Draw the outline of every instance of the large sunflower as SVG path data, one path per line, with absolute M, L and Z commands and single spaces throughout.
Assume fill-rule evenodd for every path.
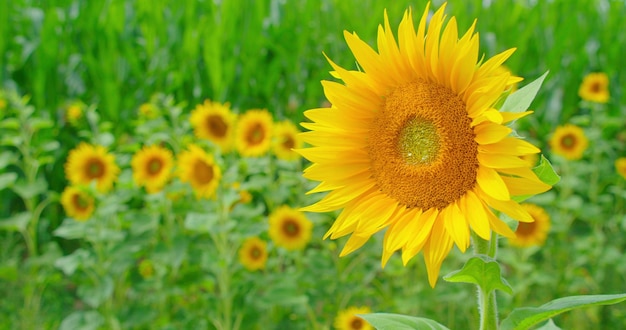
M 219 184 L 221 177 L 221 171 L 215 162 L 212 156 L 208 154 L 202 149 L 196 145 L 190 145 L 187 150 L 181 152 L 178 158 L 178 176 L 182 182 L 189 182 L 197 198 L 209 198 L 213 196 Z
M 549 216 L 545 210 L 539 206 L 534 204 L 526 203 L 522 205 L 532 217 L 534 221 L 532 222 L 520 222 L 515 232 L 515 237 L 510 238 L 509 241 L 511 245 L 520 247 L 539 246 L 543 245 L 547 237 L 551 225 Z
M 582 158 L 584 152 L 588 146 L 588 140 L 582 128 L 571 124 L 567 124 L 562 126 L 558 126 L 549 141 L 550 146 L 553 152 L 554 153 L 570 160 L 577 160 Z
M 132 157 L 131 164 L 133 172 L 133 178 L 136 184 L 141 186 L 145 186 L 148 193 L 152 193 L 160 191 L 170 178 L 172 167 L 173 169 L 173 156 L 170 150 L 164 148 L 157 145 L 150 146 L 145 146 Z
M 120 171 L 119 167 L 116 165 L 114 156 L 108 153 L 106 149 L 102 146 L 92 145 L 82 142 L 75 149 L 71 150 L 65 164 L 65 175 L 70 182 L 75 185 L 88 184 L 95 179 L 97 189 L 102 192 L 108 191 L 112 186 Z
M 229 104 L 222 104 L 207 100 L 202 104 L 197 105 L 195 110 L 191 114 L 190 121 L 194 129 L 194 133 L 198 138 L 207 139 L 218 145 L 224 153 L 231 150 L 233 143 L 234 126 L 236 119 L 236 115 L 230 111 Z
M 273 129 L 274 135 L 273 152 L 279 159 L 288 160 L 296 160 L 300 158 L 300 155 L 293 150 L 302 147 L 302 142 L 297 128 L 291 121 L 283 121 L 275 124 Z
M 269 215 L 269 235 L 276 245 L 284 248 L 288 250 L 296 250 L 303 249 L 310 240 L 312 229 L 312 224 L 303 213 L 287 206 L 281 206 Z
M 252 237 L 245 240 L 239 250 L 239 260 L 242 265 L 247 269 L 251 271 L 258 270 L 265 268 L 265 265 L 268 257 L 267 248 L 267 243 L 259 238 L 257 237 Z
M 484 239 L 490 239 L 491 231 L 510 237 L 515 235 L 508 226 L 494 215 L 493 210 L 501 211 L 520 221 L 531 222 L 533 217 L 510 196 L 534 194 L 549 190 L 550 186 L 541 182 L 521 156 L 540 152 L 533 145 L 510 135 L 512 128 L 502 125 L 531 112 L 511 113 L 497 111 L 493 106 L 505 90 L 521 79 L 497 69 L 513 52 L 512 48 L 484 62 L 478 56 L 479 38 L 474 32 L 475 23 L 459 40 L 456 20 L 453 16 L 445 26 L 444 5 L 430 18 L 427 34 L 428 5 L 415 32 L 411 11 L 406 11 L 399 28 L 397 45 L 385 14 L 384 27 L 378 29 L 378 53 L 352 33 L 344 32 L 345 38 L 362 71 L 349 71 L 329 61 L 334 70 L 333 75 L 343 80 L 345 84 L 322 81 L 325 93 L 333 107 L 308 110 L 304 114 L 314 123 L 302 123 L 310 131 L 302 134 L 304 141 L 313 146 L 298 151 L 314 164 L 305 170 L 304 177 L 322 182 L 310 192 L 330 191 L 322 200 L 301 210 L 323 212 L 344 208 L 327 233 L 333 239 L 352 234 L 340 255 L 345 255 L 361 247 L 372 235 L 387 228 L 383 244 L 383 266 L 395 250 L 401 250 L 404 264 L 423 249 L 430 285 L 435 286 L 441 264 L 455 243 L 462 252 L 469 247 L 471 230 Z
M 609 83 L 608 76 L 604 73 L 591 73 L 583 78 L 583 81 L 579 88 L 578 94 L 583 100 L 595 102 L 600 103 L 607 103 L 610 96 L 608 87 Z
M 251 157 L 261 156 L 269 150 L 271 141 L 273 121 L 272 120 L 272 115 L 266 110 L 249 110 L 240 116 L 237 123 L 235 141 L 237 150 L 242 156 Z
M 356 315 L 361 314 L 367 314 L 371 313 L 370 307 L 365 306 L 363 307 L 351 307 L 344 310 L 340 311 L 335 319 L 334 323 L 334 327 L 338 330 L 373 330 L 373 327 L 359 316 Z
M 67 186 L 62 193 L 60 201 L 67 215 L 72 218 L 79 221 L 85 221 L 90 218 L 94 211 L 95 202 L 93 197 L 86 191 L 78 187 L 72 186 Z

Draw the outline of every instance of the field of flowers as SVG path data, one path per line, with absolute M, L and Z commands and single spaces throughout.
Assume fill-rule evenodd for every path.
M 0 329 L 436 329 L 626 329 L 626 71 L 623 66 L 626 47 L 626 3 L 622 0 L 472 1 L 277 0 L 167 1 L 131 0 L 0 0 Z

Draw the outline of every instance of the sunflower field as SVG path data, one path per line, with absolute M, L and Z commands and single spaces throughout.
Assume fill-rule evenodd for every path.
M 626 2 L 622 0 L 383 1 L 365 0 L 51 0 L 0 0 L 0 329 L 218 329 L 342 329 L 626 329 L 626 69 Z

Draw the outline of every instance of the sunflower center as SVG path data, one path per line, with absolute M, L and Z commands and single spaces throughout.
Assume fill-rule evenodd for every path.
M 256 145 L 262 142 L 265 136 L 265 133 L 262 125 L 258 123 L 252 126 L 249 130 L 247 135 L 246 136 L 246 141 L 251 145 Z
M 423 209 L 435 208 L 442 209 L 452 203 L 475 186 L 478 166 L 478 147 L 465 104 L 459 96 L 449 89 L 432 82 L 419 80 L 394 89 L 385 99 L 383 106 L 372 123 L 367 143 L 367 147 L 373 177 L 381 191 L 405 206 Z
M 520 222 L 515 232 L 517 236 L 522 237 L 527 237 L 532 236 L 535 230 L 536 226 L 535 222 L 528 223 L 526 222 Z
M 196 181 L 200 184 L 206 184 L 210 183 L 214 176 L 214 172 L 212 167 L 205 162 L 201 160 L 197 160 L 194 165 L 193 170 L 194 176 Z
M 298 224 L 294 221 L 290 219 L 287 219 L 283 224 L 282 229 L 286 236 L 291 237 L 296 237 L 299 235 L 300 229 Z
M 568 135 L 564 135 L 561 139 L 561 144 L 562 148 L 567 149 L 571 149 L 575 146 L 576 142 L 576 137 L 572 134 L 566 134 Z
M 153 158 L 151 159 L 150 159 L 147 165 L 147 171 L 150 175 L 154 175 L 158 174 L 161 170 L 163 166 L 161 159 L 157 158 Z
M 359 319 L 361 318 L 354 317 L 350 324 L 350 329 L 356 329 L 354 330 L 362 329 L 363 327 L 363 320 Z
M 226 134 L 228 126 L 222 117 L 218 115 L 212 115 L 207 118 L 207 123 L 209 131 L 214 135 L 218 137 L 224 137 Z
M 82 196 L 78 193 L 73 195 L 72 201 L 75 208 L 81 210 L 86 210 L 89 206 L 89 200 L 88 200 Z
M 96 158 L 92 158 L 87 162 L 86 167 L 86 174 L 89 179 L 97 179 L 102 177 L 104 173 L 104 169 L 105 165 L 103 163 L 101 159 Z
M 597 93 L 601 92 L 602 88 L 601 89 L 601 84 L 599 82 L 595 82 L 591 84 L 590 88 L 591 92 L 596 93 Z
M 282 145 L 285 149 L 290 150 L 294 148 L 295 147 L 295 143 L 294 139 L 290 136 L 285 136 Z
M 411 165 L 430 164 L 435 160 L 439 152 L 440 143 L 436 128 L 432 122 L 419 117 L 409 120 L 401 130 L 398 143 L 401 154 L 406 163 Z
M 255 246 L 250 251 L 250 255 L 251 259 L 256 260 L 260 258 L 262 253 L 260 249 L 259 248 Z

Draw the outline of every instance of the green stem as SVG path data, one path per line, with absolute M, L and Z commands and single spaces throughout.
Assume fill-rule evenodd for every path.
M 480 317 L 480 330 L 494 330 L 498 329 L 497 322 L 498 324 L 498 315 L 496 297 L 495 291 L 487 291 L 480 286 L 477 286 L 478 290 L 478 301 Z M 493 233 L 491 239 L 488 241 L 483 239 L 473 232 L 472 233 L 474 251 L 476 255 L 487 255 L 494 259 L 497 251 L 497 234 Z

